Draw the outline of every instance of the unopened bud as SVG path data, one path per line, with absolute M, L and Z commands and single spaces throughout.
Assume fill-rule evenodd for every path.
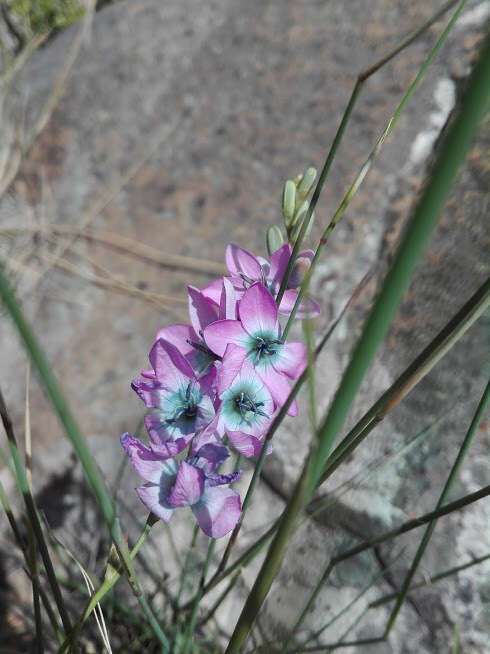
M 305 198 L 310 191 L 315 181 L 317 174 L 317 170 L 311 166 L 302 177 L 301 181 L 297 187 L 298 193 L 301 198 Z
M 308 209 L 309 203 L 308 201 L 304 201 L 301 205 L 296 211 L 294 216 L 290 224 L 290 228 L 296 225 L 304 215 Z
M 286 227 L 289 227 L 293 218 L 295 209 L 296 193 L 296 186 L 292 180 L 287 180 L 284 186 L 283 195 L 282 209 Z
M 307 256 L 301 256 L 301 252 L 294 264 L 291 274 L 288 281 L 288 288 L 295 288 L 299 287 L 302 283 L 311 265 L 311 259 Z
M 266 243 L 269 256 L 270 256 L 281 247 L 284 243 L 283 237 L 282 233 L 280 229 L 277 225 L 273 225 L 267 230 Z

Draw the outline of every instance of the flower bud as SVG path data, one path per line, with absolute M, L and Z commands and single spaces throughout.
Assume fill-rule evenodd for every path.
M 296 260 L 291 273 L 290 277 L 288 281 L 288 288 L 296 288 L 300 286 L 311 265 L 311 261 L 310 257 L 306 256 L 301 256 L 302 253 L 300 253 Z
M 283 236 L 280 228 L 276 225 L 272 225 L 267 231 L 266 243 L 269 256 L 270 256 L 284 244 Z
M 303 176 L 297 188 L 299 196 L 302 198 L 306 197 L 310 191 L 315 181 L 317 173 L 317 169 L 310 167 Z
M 298 222 L 303 217 L 307 210 L 309 205 L 309 201 L 304 201 L 298 209 L 297 209 L 289 226 L 291 228 L 295 226 Z
M 296 192 L 296 186 L 292 180 L 287 180 L 284 186 L 283 194 L 282 209 L 286 227 L 289 227 L 294 215 L 295 208 Z

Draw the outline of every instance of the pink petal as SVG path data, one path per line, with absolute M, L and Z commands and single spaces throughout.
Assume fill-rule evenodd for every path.
M 138 379 L 132 381 L 131 386 L 133 389 L 148 407 L 155 408 L 161 407 L 164 401 L 173 390 L 163 387 L 161 383 L 155 379 Z
M 204 334 L 204 339 L 208 347 L 219 356 L 223 356 L 227 345 L 231 343 L 244 347 L 249 337 L 238 320 L 219 320 L 205 327 Z
M 271 255 L 269 279 L 274 285 L 276 291 L 278 290 L 285 273 L 292 251 L 291 244 L 286 243 Z
M 229 456 L 228 448 L 221 444 L 208 443 L 199 448 L 196 454 L 205 462 L 204 468 L 206 473 L 213 473 Z M 199 462 L 200 466 L 201 462 Z
M 167 498 L 168 504 L 173 507 L 192 505 L 199 501 L 204 491 L 205 474 L 201 469 L 182 461 L 178 470 L 175 482 Z
M 154 380 L 155 378 L 155 374 L 153 369 L 148 369 L 146 370 L 142 370 L 140 374 L 141 374 L 142 377 Z
M 144 422 L 150 438 L 152 450 L 162 458 L 170 458 L 178 454 L 185 449 L 185 448 L 192 439 L 193 434 L 174 439 L 166 430 L 158 413 L 150 413 L 145 416 Z
M 220 299 L 219 319 L 226 319 L 237 320 L 237 296 L 232 283 L 228 278 L 223 278 L 223 286 Z
M 273 366 L 278 372 L 285 374 L 291 379 L 297 379 L 303 372 L 307 364 L 307 349 L 305 344 L 301 343 L 286 343 L 279 347 L 278 356 L 274 359 Z
M 191 323 L 197 335 L 209 324 L 217 320 L 218 316 L 215 307 L 212 302 L 205 297 L 198 289 L 192 286 L 188 286 L 189 308 Z
M 172 344 L 185 356 L 195 352 L 195 348 L 188 343 L 188 339 L 198 344 L 199 338 L 192 326 L 185 324 L 175 324 L 163 328 L 158 331 L 156 338 L 156 340 L 162 339 Z
M 255 283 L 246 291 L 239 304 L 239 316 L 244 328 L 249 334 L 253 336 L 258 333 L 264 333 L 279 334 L 279 324 L 277 320 L 277 308 L 273 297 L 262 283 Z
M 321 314 L 321 309 L 317 302 L 308 297 L 304 297 L 301 302 L 296 315 L 296 319 L 312 318 Z M 284 293 L 279 309 L 279 315 L 289 316 L 294 307 L 298 294 L 298 290 L 287 289 Z
M 249 252 L 233 244 L 227 245 L 226 254 L 226 264 L 229 270 L 232 275 L 237 275 L 241 272 L 248 276 L 251 280 L 260 280 L 261 276 L 261 267 L 259 262 L 255 256 Z
M 230 343 L 226 348 L 221 366 L 220 367 L 217 374 L 217 394 L 219 396 L 230 387 L 233 381 L 242 368 L 247 355 L 246 350 L 242 347 Z
M 291 391 L 290 385 L 286 377 L 280 373 L 279 373 L 271 366 L 266 367 L 258 367 L 255 369 L 269 390 L 276 404 L 281 407 L 285 402 Z M 298 414 L 296 399 L 289 408 L 287 414 L 294 417 Z
M 149 356 L 149 360 L 155 371 L 157 379 L 170 388 L 176 389 L 178 387 L 187 385 L 191 379 L 194 380 L 195 376 L 192 368 L 189 363 L 175 346 L 168 342 L 160 338 L 155 344 L 151 350 Z
M 155 453 L 149 448 L 128 433 L 124 433 L 120 440 L 122 445 L 129 457 L 137 473 L 146 480 L 156 484 L 159 484 L 163 476 L 172 476 L 176 471 L 174 462 L 165 462 Z
M 248 458 L 254 456 L 259 456 L 264 445 L 264 441 L 257 438 L 257 437 L 238 431 L 233 432 L 231 431 L 227 431 L 227 435 L 231 444 L 232 444 L 234 448 L 244 456 Z M 267 450 L 267 454 L 272 453 L 272 446 L 268 445 Z
M 196 454 L 202 447 L 208 444 L 221 444 L 221 438 L 217 430 L 217 425 L 219 417 L 217 415 L 214 420 L 210 424 L 207 428 L 195 436 L 192 442 L 192 454 Z
M 191 507 L 194 514 L 200 527 L 209 537 L 216 538 L 221 538 L 232 530 L 240 519 L 242 511 L 240 497 L 236 492 L 229 488 L 225 488 L 218 486 L 206 488 L 203 496 L 199 502 Z
M 204 297 L 212 301 L 215 305 L 219 306 L 222 288 L 222 278 L 215 280 L 205 287 L 201 291 Z
M 135 488 L 141 500 L 150 511 L 165 522 L 169 522 L 174 509 L 165 507 L 160 500 L 160 488 L 158 485 L 146 484 L 145 485 Z

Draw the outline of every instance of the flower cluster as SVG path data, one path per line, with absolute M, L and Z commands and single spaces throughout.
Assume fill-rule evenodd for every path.
M 228 486 L 240 478 L 241 470 L 228 474 L 219 474 L 215 471 L 229 457 L 228 444 L 245 457 L 258 456 L 264 444 L 264 438 L 276 410 L 284 404 L 290 392 L 290 381 L 300 376 L 306 365 L 306 350 L 304 344 L 283 342 L 278 316 L 290 314 L 299 293 L 294 287 L 286 290 L 278 309 L 275 300 L 291 254 L 291 246 L 287 243 L 273 253 L 269 262 L 234 245 L 229 245 L 226 251 L 226 262 L 230 275 L 215 281 L 202 290 L 188 286 L 190 324 L 175 324 L 160 329 L 149 355 L 151 369 L 142 371 L 141 378 L 133 381 L 132 387 L 151 412 L 144 419 L 150 442 L 148 447 L 126 432 L 120 440 L 135 469 L 148 482 L 136 489 L 141 500 L 155 515 L 167 522 L 176 507 L 189 506 L 202 530 L 213 538 L 222 537 L 234 528 L 241 516 L 240 496 Z M 310 264 L 312 251 L 304 251 L 298 256 L 289 286 L 299 286 L 302 269 Z M 319 306 L 309 298 L 300 303 L 298 317 L 313 316 L 319 313 Z M 295 401 L 287 411 L 290 416 L 298 415 Z

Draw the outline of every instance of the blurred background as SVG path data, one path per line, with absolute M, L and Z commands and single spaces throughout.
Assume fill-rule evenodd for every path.
M 313 165 L 320 170 L 358 74 L 436 11 L 442 2 L 380 0 L 195 1 L 117 0 L 87 7 L 77 0 L 1 0 L 0 42 L 3 77 L 0 104 L 0 257 L 99 463 L 122 506 L 123 528 L 133 539 L 146 516 L 133 491 L 138 478 L 124 469 L 119 434 L 138 430 L 144 409 L 128 384 L 147 366 L 147 354 L 161 325 L 187 321 L 186 284 L 202 287 L 224 272 L 224 250 L 230 241 L 264 257 L 266 227 L 281 222 L 282 183 Z M 299 530 L 260 618 L 266 640 L 284 632 L 298 613 L 330 547 L 370 536 L 432 509 L 484 388 L 488 365 L 488 316 L 476 323 L 454 349 L 384 422 L 323 491 L 337 501 L 305 530 Z M 328 244 L 311 291 L 324 310 L 314 327 L 320 337 L 368 271 L 370 280 L 335 333 L 317 366 L 319 416 L 327 407 L 413 207 L 440 136 L 460 94 L 487 29 L 490 4 L 474 0 L 461 17 Z M 348 421 L 353 424 L 488 277 L 489 159 L 490 121 L 484 120 L 426 253 Z M 97 574 L 109 543 L 58 421 L 33 375 L 29 386 L 35 495 L 53 531 Z M 490 592 L 488 562 L 419 591 L 405 606 L 389 645 L 378 645 L 372 652 L 447 652 L 458 627 L 464 653 L 487 653 Z M 408 49 L 373 76 L 365 85 L 317 208 L 316 223 L 307 245 L 313 247 L 448 19 L 445 15 Z M 300 418 L 288 421 L 278 434 L 241 545 L 278 515 L 307 451 L 305 400 Z M 22 567 L 11 551 L 7 520 L 0 514 L 0 649 L 28 652 L 32 639 L 31 595 Z M 490 552 L 489 503 L 485 500 L 442 521 L 421 566 L 427 575 Z M 0 384 L 21 442 L 25 431 L 26 356 L 5 313 L 0 314 Z M 347 603 L 392 553 L 393 543 L 347 569 L 319 599 L 310 619 L 312 625 L 341 600 Z M 490 441 L 485 422 L 467 458 L 452 500 L 488 484 Z M 231 630 L 256 567 L 246 572 L 227 611 L 216 614 L 216 632 Z M 419 540 L 412 535 L 403 554 L 374 589 L 380 595 L 396 588 Z M 357 627 L 356 636 L 366 638 L 381 632 L 389 609 L 381 606 Z M 174 560 L 162 525 L 148 553 L 151 562 Z M 174 524 L 177 550 L 188 543 L 188 524 Z M 14 503 L 13 484 L 4 466 L 0 476 Z M 329 640 L 337 638 L 348 622 L 332 625 Z M 120 624 L 114 625 L 122 644 L 131 637 Z M 369 464 L 372 472 L 359 479 L 355 471 Z

